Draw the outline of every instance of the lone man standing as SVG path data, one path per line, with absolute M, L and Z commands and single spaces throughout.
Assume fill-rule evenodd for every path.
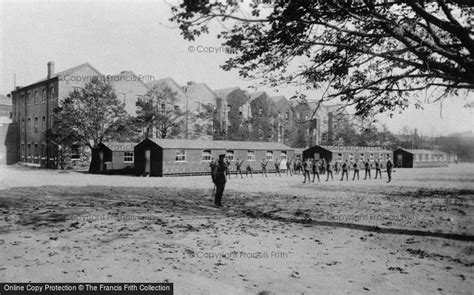
M 275 169 L 275 176 L 278 173 L 281 178 L 280 166 L 281 162 L 281 161 L 277 159 L 276 159 L 274 163 Z
M 304 182 L 302 183 L 306 183 L 306 180 L 307 178 L 309 183 L 310 181 L 310 166 L 311 164 L 309 159 L 302 161 L 302 168 L 304 175 Z
M 225 155 L 219 155 L 219 159 L 216 166 L 215 171 L 214 183 L 216 186 L 215 200 L 215 204 L 218 208 L 222 206 L 222 197 L 224 190 L 227 178 L 226 176 L 227 166 L 225 162 L 224 163 Z
M 359 180 L 359 169 L 357 161 L 358 160 L 354 161 L 353 167 L 354 169 L 353 179 L 351 180 L 355 180 L 355 176 L 357 175 L 357 179 Z

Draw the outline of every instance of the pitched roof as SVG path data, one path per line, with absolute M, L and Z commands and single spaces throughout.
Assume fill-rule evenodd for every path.
M 196 84 L 186 85 L 186 94 L 191 98 L 198 98 L 196 99 L 208 98 L 217 99 L 217 95 L 204 83 L 200 83 Z
M 196 140 L 174 139 L 148 139 L 150 140 L 159 146 L 165 149 L 207 149 L 236 150 L 293 150 L 293 149 L 281 143 L 273 142 L 257 142 L 235 141 L 225 141 L 203 140 Z
M 169 86 L 173 85 L 175 89 L 172 90 L 177 90 L 181 95 L 185 95 L 185 93 L 181 86 L 172 78 L 171 77 L 167 77 L 165 78 L 155 80 L 145 83 L 146 86 L 150 88 L 157 86 L 163 87 L 164 86 Z
M 0 105 L 10 105 L 8 106 L 12 105 L 12 100 L 8 97 L 2 94 L 0 94 Z
M 102 142 L 101 144 L 107 147 L 108 148 L 112 151 L 133 151 L 135 146 L 138 144 L 135 142 Z
M 108 76 L 108 80 L 112 83 L 122 81 L 135 82 L 135 81 L 140 83 L 144 86 L 148 88 L 148 86 L 132 71 L 122 71 L 122 72 L 116 75 L 110 76 Z
M 321 145 L 318 147 L 320 147 L 329 151 L 334 152 L 342 152 L 363 153 L 370 152 L 385 153 L 392 153 L 392 151 L 384 149 L 380 147 L 374 147 L 354 146 L 325 146 Z
M 412 154 L 447 154 L 443 152 L 438 150 L 434 150 L 420 149 L 398 149 L 401 150 L 408 152 Z
M 251 101 L 252 101 L 262 96 L 262 95 L 266 95 L 268 98 L 268 96 L 265 91 L 256 91 L 258 92 L 254 92 L 249 94 L 250 100 Z
M 80 65 L 67 69 L 63 71 L 59 72 L 53 74 L 50 79 L 57 77 L 67 76 L 72 74 L 78 70 L 79 70 L 85 67 L 89 67 L 90 68 L 97 73 L 98 76 L 102 74 L 96 69 L 87 62 Z M 30 84 L 31 85 L 48 80 L 48 78 L 46 77 L 34 83 Z
M 240 90 L 240 88 L 238 87 L 228 87 L 230 88 L 226 88 L 214 90 L 214 93 L 221 98 L 226 98 L 229 94 L 233 92 L 233 91 Z

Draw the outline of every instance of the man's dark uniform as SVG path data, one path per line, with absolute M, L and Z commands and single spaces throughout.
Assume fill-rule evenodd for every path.
M 230 170 L 231 160 L 228 158 L 226 158 L 224 164 L 225 162 L 226 168 L 225 174 L 226 172 L 226 174 L 229 178 L 229 179 L 231 178 L 231 174 Z
M 387 183 L 391 182 L 391 177 L 393 165 L 391 161 L 389 160 L 391 159 L 389 159 L 386 164 L 387 172 L 388 179 Z
M 382 178 L 381 165 L 378 160 L 375 162 L 375 166 L 376 172 L 375 179 L 377 179 L 377 176 L 380 175 L 381 180 Z
M 346 181 L 348 181 L 348 166 L 347 161 L 343 163 L 342 166 L 342 175 L 341 180 L 342 182 L 345 174 L 346 176 Z
M 227 178 L 226 176 L 227 166 L 224 160 L 225 155 L 219 155 L 219 160 L 215 169 L 214 183 L 216 186 L 215 201 L 215 205 L 219 207 L 222 206 L 222 197 L 224 190 Z
M 353 179 L 351 180 L 355 180 L 355 176 L 357 175 L 357 179 L 359 180 L 359 168 L 357 162 L 358 161 L 354 162 L 353 166 L 354 170 Z
M 365 176 L 364 181 L 367 177 L 368 176 L 370 180 L 371 178 L 371 173 L 370 169 L 372 167 L 370 167 L 371 165 L 369 161 L 367 160 L 365 163 Z

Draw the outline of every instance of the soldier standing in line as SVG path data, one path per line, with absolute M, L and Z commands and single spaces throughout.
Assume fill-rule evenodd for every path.
M 286 171 L 286 175 L 290 174 L 291 177 L 292 175 L 292 167 L 293 163 L 292 165 L 293 158 L 289 159 L 286 163 L 286 167 L 287 169 Z
M 330 161 L 329 160 L 326 167 L 327 173 L 327 177 L 326 181 L 328 181 L 329 180 L 329 176 L 331 176 L 331 179 L 334 180 L 333 177 L 333 170 L 332 165 Z
M 229 179 L 231 179 L 231 174 L 230 169 L 231 161 L 227 156 L 225 159 L 226 170 L 225 172 Z
M 225 155 L 219 155 L 219 159 L 216 166 L 215 171 L 214 183 L 216 187 L 215 198 L 215 204 L 218 208 L 222 206 L 222 197 L 227 179 L 226 174 L 227 169 L 225 161 Z
M 263 158 L 261 164 L 262 172 L 262 176 L 266 175 L 264 176 L 267 177 L 267 172 L 266 168 L 268 163 L 268 160 L 264 159 Z
M 238 177 L 238 173 L 240 173 L 241 178 L 243 178 L 242 174 L 241 167 L 243 163 L 243 160 L 239 160 L 239 159 L 238 157 L 235 164 L 236 166 L 236 177 Z
M 217 161 L 213 158 L 212 158 L 209 167 L 210 165 L 211 173 L 211 177 L 214 184 L 215 182 L 215 172 L 217 165 Z
M 278 173 L 281 178 L 280 166 L 281 162 L 281 161 L 277 159 L 276 159 L 274 163 L 275 169 L 275 176 Z
M 376 172 L 375 179 L 377 179 L 377 176 L 380 175 L 380 179 L 382 179 L 381 165 L 379 161 L 380 160 L 376 160 L 375 162 L 375 166 Z
M 248 173 L 250 173 L 252 179 L 253 177 L 253 172 L 250 162 L 248 162 L 246 168 L 246 177 L 248 177 Z
M 310 167 L 311 163 L 309 159 L 308 159 L 302 162 L 302 168 L 304 175 L 304 182 L 302 183 L 306 183 L 306 180 L 307 178 L 309 183 L 310 181 Z
M 339 171 L 339 165 L 338 161 L 335 161 L 334 166 L 334 170 L 336 175 L 338 175 Z
M 390 159 L 390 157 L 387 161 L 386 165 L 387 171 L 388 180 L 387 183 L 391 182 L 391 177 L 393 165 Z
M 348 181 L 348 171 L 349 167 L 348 165 L 348 161 L 346 160 L 342 165 L 342 175 L 341 180 L 342 182 L 345 174 L 346 176 L 346 181 Z
M 355 180 L 355 176 L 357 175 L 357 179 L 359 180 L 359 169 L 358 162 L 359 161 L 355 160 L 353 166 L 354 170 L 353 179 L 351 180 Z
M 316 175 L 318 179 L 318 182 L 320 182 L 319 164 L 319 160 L 314 159 L 312 162 L 312 166 L 313 178 L 312 182 L 314 182 L 315 178 Z
M 322 158 L 320 165 L 320 171 L 321 175 L 324 175 L 326 172 L 326 162 L 325 158 Z
M 368 175 L 369 179 L 371 179 L 371 173 L 370 168 L 371 170 L 371 164 L 369 160 L 367 160 L 364 165 L 365 165 L 365 177 L 364 179 L 365 181 Z

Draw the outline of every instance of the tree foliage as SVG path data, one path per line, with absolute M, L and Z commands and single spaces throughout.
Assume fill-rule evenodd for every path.
M 170 20 L 177 23 L 185 39 L 192 40 L 204 33 L 208 33 L 212 19 L 230 26 L 217 36 L 224 39 L 223 45 L 229 47 L 238 54 L 229 58 L 223 66 L 225 70 L 237 69 L 243 78 L 260 78 L 263 84 L 273 86 L 292 83 L 301 80 L 308 88 L 317 88 L 323 84 L 332 86 L 325 99 L 337 98 L 349 105 L 354 105 L 359 116 L 405 108 L 412 103 L 419 107 L 422 98 L 434 95 L 434 100 L 441 99 L 460 90 L 472 91 L 474 87 L 474 31 L 469 23 L 470 1 L 427 0 L 338 0 L 316 1 L 278 0 L 268 1 L 252 0 L 249 8 L 245 8 L 242 1 L 185 0 L 180 5 L 172 7 L 173 16 Z
M 136 118 L 138 126 L 145 129 L 145 137 L 150 137 L 154 131 L 153 137 L 168 138 L 178 134 L 181 126 L 183 125 L 186 114 L 187 113 L 179 109 L 178 104 L 177 93 L 167 86 L 158 86 L 158 85 L 149 89 L 145 96 L 137 102 L 138 109 Z
M 124 104 L 120 102 L 110 84 L 102 79 L 97 78 L 93 78 L 89 83 L 85 84 L 84 88 L 72 91 L 67 97 L 63 99 L 58 107 L 54 109 L 53 122 L 53 126 L 48 134 L 49 141 L 54 144 L 67 148 L 74 144 L 84 145 L 93 148 L 101 142 L 120 139 L 125 134 L 129 133 L 130 119 L 124 108 Z

